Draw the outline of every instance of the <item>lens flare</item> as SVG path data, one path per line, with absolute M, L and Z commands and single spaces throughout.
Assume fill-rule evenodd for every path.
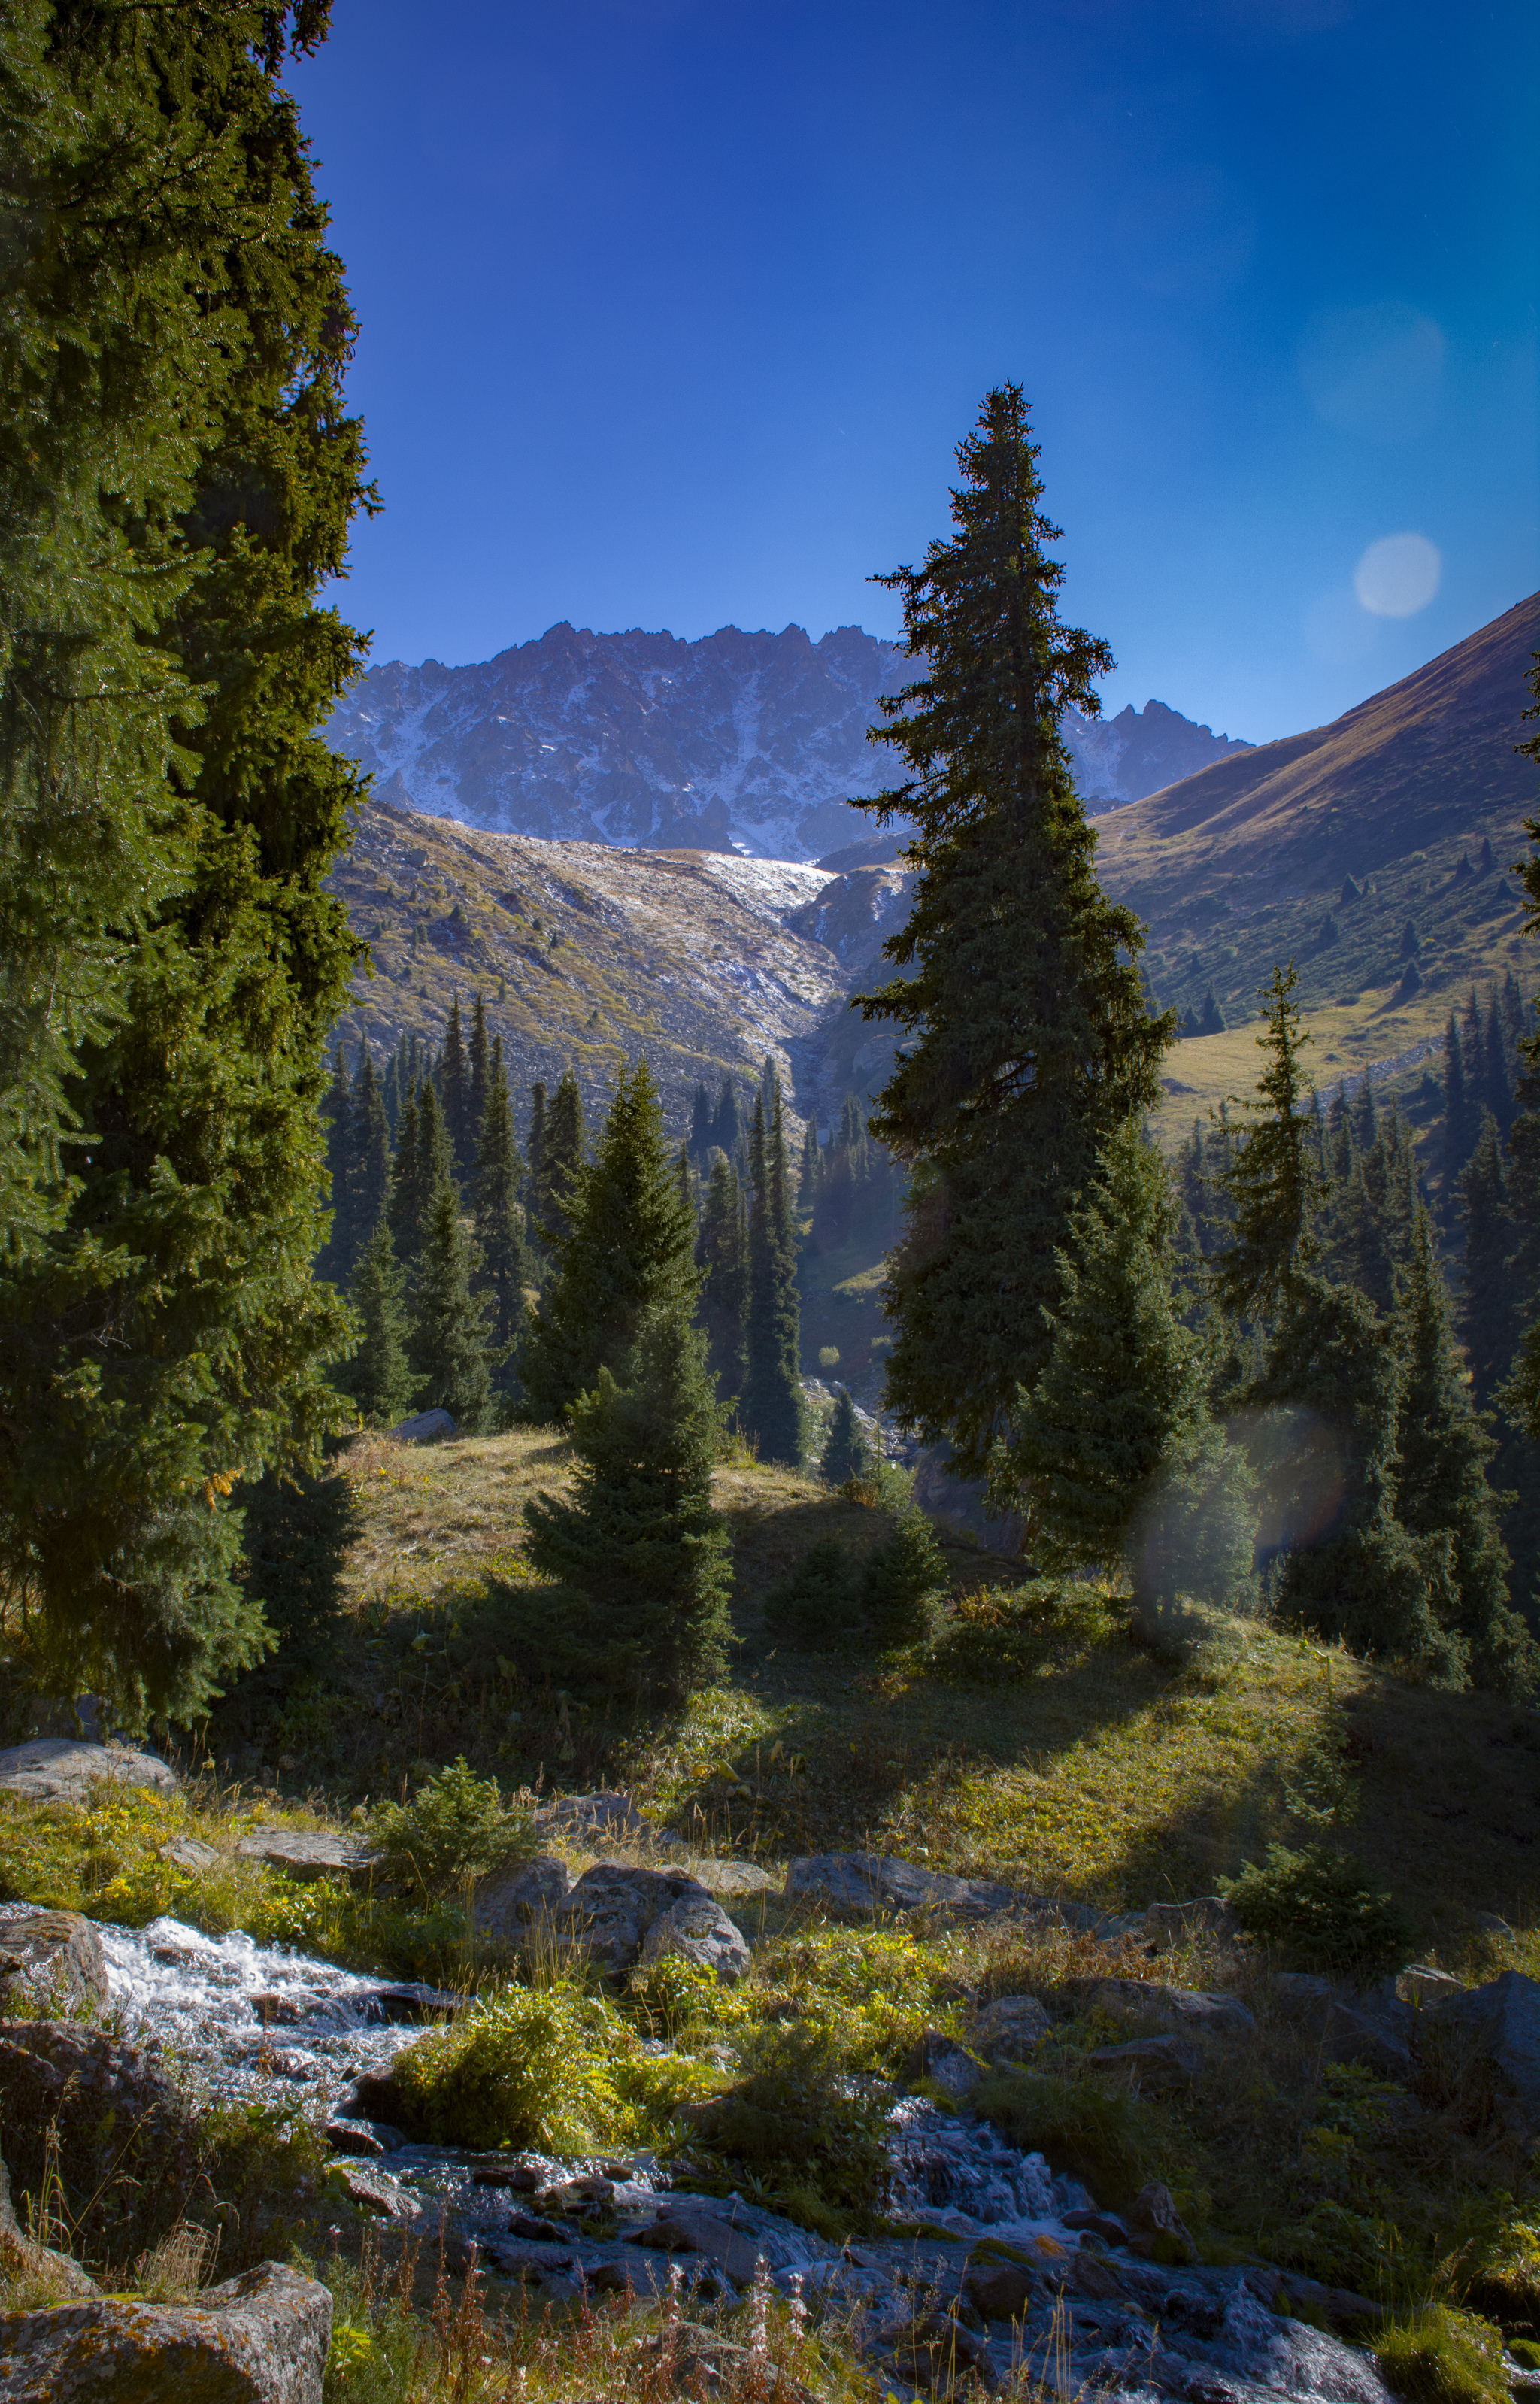
M 1443 559 L 1437 548 L 1421 534 L 1408 532 L 1382 538 L 1367 547 L 1354 571 L 1354 589 L 1362 608 L 1378 617 L 1405 618 L 1419 612 L 1434 598 L 1441 580 Z

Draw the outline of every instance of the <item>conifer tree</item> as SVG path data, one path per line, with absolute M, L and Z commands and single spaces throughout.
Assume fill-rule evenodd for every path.
M 539 1181 L 534 1195 L 531 1223 L 547 1249 L 559 1253 L 561 1240 L 570 1231 L 584 1165 L 584 1127 L 581 1092 L 570 1069 L 559 1083 L 545 1117 L 540 1152 Z
M 526 1178 L 524 1196 L 527 1225 L 532 1236 L 537 1229 L 544 1194 L 546 1129 L 548 1111 L 548 1094 L 544 1081 L 536 1081 L 531 1089 L 531 1107 L 526 1155 Z
M 1448 1017 L 1445 1042 L 1445 1069 L 1442 1169 L 1442 1192 L 1447 1213 L 1452 1218 L 1457 1197 L 1458 1181 L 1473 1148 L 1476 1133 L 1463 1049 L 1453 1012 Z
M 879 579 L 903 595 L 906 647 L 924 678 L 879 705 L 887 723 L 873 732 L 906 762 L 908 780 L 862 804 L 883 823 L 903 813 L 917 827 L 908 858 L 917 871 L 910 918 L 885 949 L 903 974 L 860 1000 L 865 1015 L 896 1021 L 903 1045 L 872 1122 L 877 1138 L 915 1163 L 906 1232 L 889 1268 L 886 1305 L 897 1333 L 888 1369 L 888 1398 L 904 1419 L 931 1437 L 949 1436 L 960 1472 L 975 1475 L 1002 1428 L 1019 1381 L 1034 1384 L 1046 1354 L 1044 1310 L 1057 1296 L 1056 1260 L 1076 1196 L 1092 1173 L 1098 1146 L 1125 1118 L 1154 1106 L 1171 1023 L 1149 1018 L 1139 976 L 1143 932 L 1132 913 L 1108 903 L 1093 873 L 1095 840 L 1076 794 L 1059 724 L 1066 706 L 1098 711 L 1092 678 L 1112 666 L 1106 645 L 1061 623 L 1056 605 L 1064 570 L 1045 551 L 1059 532 L 1043 518 L 1037 453 L 1020 387 L 1009 384 L 987 395 L 976 429 L 961 445 L 952 540 L 931 545 L 923 566 Z
M 1244 1585 L 1252 1562 L 1241 1466 L 1207 1419 L 1204 1348 L 1182 1323 L 1172 1292 L 1169 1255 L 1173 1209 L 1167 1167 L 1131 1123 L 1113 1134 L 1099 1156 L 1097 1173 L 1071 1216 L 1046 1364 L 1033 1388 L 1018 1392 L 1012 1441 L 997 1448 L 991 1479 L 997 1493 L 1029 1515 L 1035 1549 L 1053 1567 L 1081 1567 L 1120 1560 L 1131 1578 L 1136 1615 L 1153 1626 L 1182 1592 L 1227 1595 Z
M 881 1642 L 891 1644 L 919 1642 L 932 1632 L 951 1578 L 931 1523 L 912 1502 L 899 1513 L 892 1534 L 868 1555 L 861 1588 L 861 1609 L 866 1623 Z
M 746 1135 L 735 1084 L 731 1075 L 724 1071 L 712 1125 L 712 1142 L 721 1149 L 741 1176 L 740 1155 L 744 1153 Z
M 1500 1533 L 1497 1503 L 1486 1470 L 1497 1447 L 1475 1410 L 1451 1331 L 1447 1295 L 1429 1214 L 1418 1211 L 1405 1310 L 1406 1383 L 1401 1396 L 1398 1435 L 1398 1516 L 1415 1537 L 1449 1540 L 1458 1608 L 1453 1627 L 1465 1650 L 1470 1677 L 1477 1686 L 1513 1695 L 1532 1688 L 1536 1666 L 1533 1648 L 1519 1616 L 1509 1609 L 1508 1559 Z
M 425 1078 L 402 1116 L 393 1169 L 388 1214 L 398 1260 L 411 1276 L 416 1270 L 440 1184 L 455 1182 L 446 1127 L 430 1078 Z
M 825 1483 L 837 1488 L 852 1478 L 860 1479 L 867 1475 L 872 1464 L 848 1389 L 843 1386 L 839 1391 L 819 1462 L 819 1475 Z
M 494 1363 L 493 1382 L 499 1394 L 511 1395 L 518 1388 L 517 1356 L 525 1324 L 526 1290 L 532 1279 L 524 1237 L 524 1215 L 519 1200 L 522 1179 L 507 1080 L 498 1058 L 488 1086 L 471 1185 L 472 1227 L 480 1258 L 480 1283 L 491 1301 L 490 1353 Z
M 712 1126 L 713 1113 L 709 1092 L 704 1081 L 697 1081 L 692 1100 L 692 1121 L 689 1143 L 692 1154 L 703 1169 L 713 1143 Z
M 470 1283 L 477 1258 L 462 1224 L 459 1191 L 449 1177 L 440 1177 L 427 1216 L 413 1285 L 408 1358 L 421 1409 L 441 1408 L 449 1412 L 461 1434 L 478 1433 L 487 1419 L 491 1393 L 485 1301 L 473 1296 Z
M 341 400 L 354 323 L 282 68 L 284 49 L 321 38 L 325 9 L 206 0 L 138 12 L 31 0 L 7 17 L 4 46 L 6 189 L 32 231 L 10 251 L 0 345 L 0 560 L 6 639 L 0 662 L 0 1183 L 11 1248 L 0 1312 L 0 1580 L 27 1598 L 32 1658 L 52 1692 L 105 1691 L 124 1714 L 189 1713 L 262 1643 L 259 1600 L 239 1580 L 237 1481 L 313 1455 L 337 1403 L 326 1368 L 348 1349 L 346 1307 L 312 1269 L 324 1228 L 326 1044 L 347 996 L 357 949 L 325 877 L 346 838 L 358 776 L 317 734 L 361 659 L 359 639 L 315 598 L 344 561 L 350 516 L 365 498 L 361 430 Z
M 349 1208 L 348 1177 L 353 1145 L 352 1099 L 343 1050 L 339 1045 L 334 1054 L 332 1081 L 322 1108 L 326 1133 L 326 1158 L 331 1215 L 330 1232 L 317 1258 L 317 1274 L 339 1283 L 345 1282 L 351 1261 L 352 1215 Z
M 476 1129 L 471 1114 L 469 1068 L 465 1049 L 457 989 L 453 994 L 440 1069 L 439 1088 L 453 1174 L 462 1185 L 469 1181 L 473 1156 Z
M 348 1216 L 352 1245 L 349 1277 L 362 1248 L 387 1211 L 390 1193 L 391 1146 L 384 1103 L 368 1044 L 362 1041 L 351 1102 L 352 1141 L 347 1174 Z
M 493 1069 L 483 994 L 479 986 L 474 997 L 470 1033 L 468 1048 L 468 1125 L 469 1132 L 467 1181 L 472 1172 L 475 1156 L 481 1143 Z
M 406 1318 L 403 1303 L 404 1278 L 396 1260 L 388 1224 L 380 1219 L 359 1255 L 350 1294 L 362 1333 L 357 1350 L 334 1374 L 338 1388 L 353 1399 L 365 1424 L 391 1427 L 411 1409 L 413 1387 L 406 1349 Z
M 816 1199 L 821 1158 L 815 1120 L 810 1114 L 805 1127 L 799 1175 L 798 1202 L 802 1209 L 812 1212 Z
M 404 1097 L 396 1133 L 386 1214 L 397 1259 L 403 1266 L 414 1256 L 420 1237 L 422 1199 L 418 1180 L 419 1116 L 415 1093 L 409 1090 Z
M 1292 998 L 1298 979 L 1292 962 L 1287 971 L 1278 967 L 1265 994 L 1265 1033 L 1256 1040 L 1267 1060 L 1250 1119 L 1235 1148 L 1224 1182 L 1235 1216 L 1229 1243 L 1216 1265 L 1215 1284 L 1222 1306 L 1238 1317 L 1263 1319 L 1282 1306 L 1317 1251 L 1316 1222 L 1325 1182 L 1313 1158 L 1308 1120 L 1301 1108 L 1306 1089 L 1301 1059 L 1302 1046 L 1312 1039 L 1300 1032 L 1298 1006 Z
M 734 1403 L 742 1388 L 747 1363 L 747 1320 L 749 1286 L 749 1242 L 747 1207 L 736 1171 L 728 1160 L 719 1157 L 714 1164 L 702 1209 L 695 1259 L 704 1275 L 700 1307 L 701 1322 L 707 1340 L 707 1365 L 723 1403 Z
M 1471 1364 L 1477 1407 L 1487 1408 L 1510 1368 L 1519 1328 L 1506 1266 L 1519 1239 L 1510 1202 L 1496 1120 L 1490 1111 L 1483 1111 L 1474 1149 L 1458 1182 L 1464 1239 L 1464 1294 L 1461 1329 Z
M 558 1271 L 526 1335 L 524 1362 L 525 1415 L 537 1424 L 555 1423 L 568 1413 L 580 1393 L 593 1391 L 601 1366 L 622 1377 L 644 1311 L 663 1307 L 693 1309 L 700 1281 L 694 1261 L 695 1220 L 679 1196 L 675 1162 L 665 1146 L 662 1104 L 644 1055 L 633 1071 L 619 1078 L 597 1154 L 569 1190 L 570 1231 L 552 1237 Z
M 752 1189 L 749 1227 L 749 1279 L 746 1371 L 739 1406 L 739 1422 L 765 1461 L 796 1464 L 803 1455 L 803 1419 L 800 1377 L 800 1311 L 796 1280 L 797 1239 L 791 1210 L 791 1176 L 778 1093 L 767 1125 L 763 1095 L 756 1102 L 750 1150 Z
M 553 1620 L 539 1643 L 541 1671 L 640 1698 L 678 1701 L 721 1674 L 725 1662 L 731 1565 L 726 1533 L 709 1498 L 721 1424 L 704 1362 L 704 1340 L 689 1324 L 688 1296 L 681 1289 L 642 1311 L 620 1379 L 605 1365 L 571 1410 L 578 1463 L 570 1500 L 539 1494 L 525 1507 L 529 1556 L 536 1568 L 577 1592 L 581 1608 Z

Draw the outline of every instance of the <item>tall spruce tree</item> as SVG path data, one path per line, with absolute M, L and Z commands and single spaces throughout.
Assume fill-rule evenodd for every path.
M 735 1083 L 731 1075 L 724 1072 L 712 1124 L 712 1142 L 741 1173 L 740 1161 L 745 1153 L 746 1134 Z
M 1448 1017 L 1445 1040 L 1445 1068 L 1441 1188 L 1447 1215 L 1452 1218 L 1456 1204 L 1459 1179 L 1475 1143 L 1477 1125 L 1458 1025 L 1452 1011 Z
M 1459 1181 L 1460 1209 L 1464 1237 L 1464 1281 L 1462 1331 L 1470 1363 L 1477 1405 L 1483 1410 L 1491 1404 L 1511 1365 L 1519 1328 L 1506 1266 L 1519 1243 L 1497 1125 L 1491 1111 L 1483 1111 L 1474 1149 Z
M 473 1001 L 470 1032 L 468 1044 L 468 1181 L 481 1139 L 490 1087 L 492 1061 L 483 993 L 478 987 Z
M 570 1070 L 564 1074 L 550 1103 L 543 1128 L 539 1180 L 535 1189 L 531 1215 L 532 1228 L 549 1251 L 559 1253 L 561 1241 L 571 1229 L 584 1166 L 584 1129 L 582 1101 L 575 1077 Z
M 455 1182 L 447 1130 L 430 1078 L 425 1077 L 402 1117 L 393 1168 L 388 1214 L 397 1257 L 409 1275 L 413 1274 L 426 1240 L 440 1184 Z
M 536 1567 L 576 1592 L 581 1608 L 563 1607 L 541 1633 L 538 1648 L 542 1671 L 637 1699 L 679 1700 L 720 1675 L 725 1663 L 732 1563 L 725 1530 L 711 1506 L 710 1489 L 721 1425 L 705 1364 L 704 1339 L 690 1325 L 688 1296 L 678 1292 L 643 1310 L 620 1379 L 605 1365 L 571 1411 L 578 1465 L 569 1500 L 539 1494 L 525 1507 L 528 1555 Z
M 1072 1206 L 1109 1132 L 1158 1098 L 1158 1064 L 1175 1023 L 1148 1016 L 1137 965 L 1144 936 L 1135 915 L 1108 902 L 1093 872 L 1095 839 L 1077 797 L 1059 724 L 1066 706 L 1098 712 L 1092 679 L 1113 664 L 1105 644 L 1061 622 L 1057 605 L 1064 569 L 1045 550 L 1059 535 L 1043 514 L 1037 449 L 1019 386 L 993 390 L 958 455 L 963 480 L 952 496 L 953 539 L 931 545 L 924 566 L 878 579 L 903 596 L 907 653 L 927 669 L 921 679 L 879 705 L 887 723 L 872 732 L 907 763 L 909 778 L 864 804 L 883 824 L 903 813 L 917 829 L 907 857 L 917 872 L 910 917 L 885 950 L 904 974 L 860 999 L 865 1014 L 896 1022 L 903 1044 L 872 1122 L 874 1134 L 915 1164 L 906 1233 L 891 1261 L 886 1304 L 897 1333 L 888 1369 L 888 1398 L 902 1418 L 931 1437 L 948 1436 L 964 1474 L 981 1468 L 1023 1382 L 1034 1384 L 1047 1355 L 1045 1310 L 1057 1299 L 1057 1260 Z
M 797 1284 L 797 1236 L 792 1211 L 792 1173 L 785 1141 L 783 1114 L 777 1092 L 767 1125 L 763 1093 L 756 1102 L 750 1148 L 749 1293 L 746 1333 L 746 1368 L 738 1412 L 740 1425 L 765 1461 L 795 1464 L 802 1459 L 804 1433 L 800 1375 L 800 1311 Z
M 713 1142 L 712 1127 L 713 1113 L 709 1092 L 704 1081 L 698 1081 L 693 1096 L 691 1132 L 689 1139 L 690 1150 L 697 1164 L 704 1171 Z
M 440 1068 L 439 1091 L 454 1175 L 462 1187 L 469 1180 L 477 1128 L 471 1113 L 470 1071 L 464 1041 L 458 991 L 453 993 Z
M 420 1407 L 448 1410 L 461 1434 L 479 1433 L 488 1416 L 491 1391 L 485 1300 L 472 1295 L 472 1279 L 477 1258 L 462 1223 L 460 1194 L 453 1180 L 445 1175 L 438 1181 L 427 1217 L 416 1267 L 411 1306 L 408 1359 Z
M 1170 1249 L 1175 1203 L 1166 1165 L 1129 1122 L 1103 1144 L 1093 1179 L 1071 1215 L 1046 1363 L 1032 1390 L 1019 1390 L 1010 1441 L 996 1447 L 994 1490 L 1029 1515 L 1033 1550 L 1053 1566 L 1076 1568 L 1118 1561 L 1128 1571 L 1136 1617 L 1154 1627 L 1183 1596 L 1234 1600 L 1250 1583 L 1253 1543 L 1243 1461 L 1208 1419 L 1204 1344 L 1183 1324 L 1173 1291 Z
M 720 1156 L 713 1167 L 703 1205 L 695 1258 L 704 1277 L 699 1315 L 707 1342 L 707 1365 L 723 1403 L 735 1402 L 741 1390 L 747 1367 L 747 1324 L 749 1287 L 749 1243 L 747 1204 L 735 1167 Z
M 360 1043 L 358 1063 L 352 1096 L 352 1142 L 347 1172 L 348 1216 L 354 1251 L 347 1269 L 351 1278 L 354 1262 L 386 1212 L 390 1189 L 391 1153 L 388 1123 L 368 1043 Z
M 0 1312 L 0 1579 L 26 1598 L 33 1666 L 53 1692 L 95 1686 L 126 1713 L 189 1714 L 262 1643 L 259 1602 L 237 1577 L 236 1482 L 314 1452 L 337 1403 L 325 1368 L 347 1349 L 345 1308 L 311 1273 L 323 1226 L 326 1042 L 347 997 L 357 948 L 325 878 L 346 839 L 358 776 L 316 733 L 360 662 L 359 639 L 315 596 L 343 567 L 351 516 L 365 499 L 361 430 L 341 403 L 354 322 L 281 65 L 284 48 L 320 40 L 326 9 L 203 0 L 151 11 L 26 0 L 7 17 L 0 92 L 7 192 L 34 230 L 8 256 L 0 351 L 0 577 L 6 580 L 0 692 L 0 1183 L 13 1241 Z
M 317 1274 L 343 1284 L 351 1265 L 353 1224 L 348 1184 L 353 1139 L 352 1094 L 342 1046 L 334 1053 L 332 1080 L 321 1109 L 326 1136 L 326 1163 L 331 1215 L 330 1231 L 317 1257 Z
M 480 1284 L 491 1300 L 490 1347 L 495 1389 L 500 1396 L 512 1396 L 518 1390 L 518 1356 L 525 1317 L 525 1292 L 531 1280 L 520 1200 L 522 1167 L 515 1144 L 511 1106 L 505 1074 L 499 1058 L 488 1085 L 471 1184 L 472 1224 L 480 1260 Z
M 601 1366 L 622 1376 L 644 1311 L 665 1307 L 693 1309 L 700 1280 L 694 1261 L 695 1223 L 679 1193 L 675 1161 L 665 1144 L 661 1099 L 645 1055 L 618 1082 L 595 1162 L 581 1170 L 568 1193 L 571 1229 L 550 1237 L 558 1271 L 525 1337 L 523 1371 L 525 1416 L 539 1425 L 566 1418 L 580 1394 L 593 1390 Z
M 526 1157 L 526 1175 L 524 1197 L 527 1226 L 532 1236 L 537 1229 L 544 1194 L 546 1130 L 548 1112 L 548 1092 L 544 1081 L 536 1081 L 531 1089 L 531 1104 Z
M 865 1477 L 873 1465 L 847 1386 L 840 1388 L 819 1464 L 820 1477 L 830 1486 L 840 1487 L 849 1479 Z
M 1256 1039 L 1267 1061 L 1225 1174 L 1225 1189 L 1234 1213 L 1227 1245 L 1215 1265 L 1214 1283 L 1222 1306 L 1236 1317 L 1262 1321 L 1278 1311 L 1296 1289 L 1318 1248 L 1317 1221 L 1325 1181 L 1314 1160 L 1310 1124 L 1302 1107 L 1307 1090 L 1301 1047 L 1312 1039 L 1300 1030 L 1298 1004 L 1293 999 L 1298 977 L 1292 962 L 1286 971 L 1277 967 L 1264 996 L 1265 1032 Z
M 1523 1323 L 1505 1404 L 1517 1427 L 1522 1427 L 1532 1443 L 1540 1445 L 1540 1037 L 1533 1027 L 1519 1048 L 1524 1062 L 1519 1095 L 1523 1113 L 1515 1131 L 1515 1151 L 1522 1180 L 1521 1197 L 1531 1205 L 1525 1211 L 1526 1243 L 1522 1263 L 1529 1273 L 1519 1302 Z M 1530 849 L 1517 870 L 1524 895 L 1524 933 L 1530 937 L 1540 935 L 1540 817 L 1524 820 Z M 1540 719 L 1540 652 L 1535 652 L 1528 678 L 1531 702 L 1522 715 L 1526 722 Z M 1539 731 L 1516 746 L 1520 753 L 1540 763 Z M 1540 1533 L 1537 1530 L 1536 1557 L 1540 1559 Z
M 1453 1586 L 1459 1602 L 1453 1629 L 1462 1641 L 1474 1684 L 1515 1696 L 1533 1689 L 1537 1656 L 1520 1619 L 1509 1607 L 1509 1558 L 1501 1538 L 1498 1502 L 1486 1471 L 1497 1447 L 1475 1409 L 1450 1325 L 1448 1299 L 1429 1215 L 1418 1211 L 1404 1313 L 1406 1370 L 1398 1426 L 1398 1516 L 1413 1536 L 1451 1542 Z
M 352 1399 L 366 1424 L 389 1427 L 399 1421 L 411 1407 L 414 1386 L 407 1356 L 403 1275 L 396 1260 L 388 1224 L 382 1219 L 362 1249 L 354 1276 L 351 1295 L 361 1331 L 357 1350 L 333 1373 L 338 1388 Z

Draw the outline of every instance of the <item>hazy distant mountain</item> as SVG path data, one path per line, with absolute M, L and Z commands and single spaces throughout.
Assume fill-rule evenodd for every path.
M 777 634 L 726 628 L 693 643 L 662 633 L 591 634 L 565 623 L 485 663 L 455 668 L 387 663 L 371 670 L 338 709 L 329 732 L 334 746 L 374 773 L 382 799 L 488 830 L 626 846 L 709 848 L 792 860 L 811 860 L 871 833 L 871 823 L 846 797 L 876 792 L 894 772 L 888 754 L 865 740 L 878 693 L 898 689 L 911 670 L 896 647 L 852 626 L 813 641 L 794 624 Z M 1084 796 L 1094 808 L 1131 801 L 1246 748 L 1154 702 L 1102 723 L 1072 714 L 1066 728 Z

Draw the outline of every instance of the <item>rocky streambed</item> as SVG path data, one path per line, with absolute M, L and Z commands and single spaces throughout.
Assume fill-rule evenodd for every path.
M 743 2198 L 692 2195 L 649 2155 L 562 2160 L 536 2154 L 480 2154 L 410 2144 L 362 2108 L 424 2022 L 456 2010 L 456 1999 L 422 1985 L 374 1979 L 238 1934 L 216 1939 L 175 1919 L 138 1929 L 99 1928 L 107 2004 L 129 2041 L 157 2049 L 180 2084 L 201 2098 L 297 2107 L 327 2130 L 338 2152 L 330 2181 L 339 2201 L 443 2246 L 454 2268 L 478 2261 L 503 2279 L 524 2282 L 536 2307 L 563 2304 L 586 2292 L 681 2293 L 688 2307 L 737 2294 L 761 2276 L 837 2319 L 899 2393 L 932 2394 L 960 2374 L 991 2387 L 1027 2365 L 1035 2383 L 1059 2395 L 1225 2404 L 1285 2396 L 1332 2404 L 1387 2404 L 1369 2353 L 1310 2320 L 1363 2326 L 1370 2308 L 1257 2265 L 1225 2270 L 1172 2258 L 1192 2251 L 1166 2191 L 1149 2187 L 1127 2215 L 1114 2215 L 1039 2154 L 1014 2149 L 989 2125 L 914 2092 L 895 2094 L 889 2112 L 889 2215 L 911 2232 L 837 2246 Z

